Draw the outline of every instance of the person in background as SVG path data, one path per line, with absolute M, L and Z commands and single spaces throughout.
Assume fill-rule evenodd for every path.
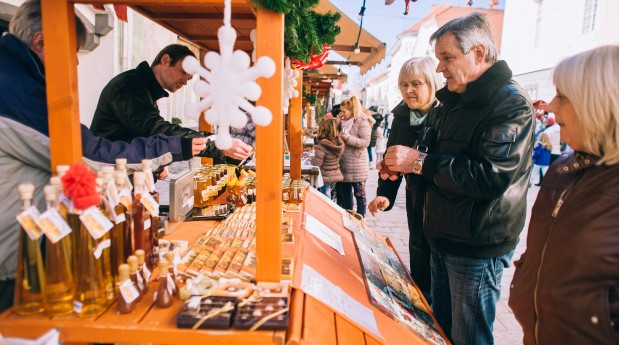
M 369 168 L 372 168 L 373 156 L 372 152 L 374 147 L 376 146 L 377 139 L 377 135 L 375 130 L 379 127 L 382 121 L 378 121 L 376 117 L 381 116 L 377 114 L 377 106 L 370 106 L 366 115 L 369 116 L 369 122 L 371 126 L 371 137 L 369 145 L 367 149 L 369 158 Z
M 375 150 L 376 156 L 376 166 L 375 166 L 377 170 L 381 170 L 381 163 L 383 159 L 383 157 L 387 148 L 387 138 L 384 137 L 381 128 L 377 128 L 377 142 Z
M 344 143 L 339 136 L 334 119 L 324 119 L 320 120 L 317 137 L 318 143 L 315 150 L 315 155 L 311 161 L 312 165 L 320 167 L 321 174 L 324 184 L 320 189 L 322 193 L 331 198 L 331 190 L 335 187 L 335 183 L 343 181 L 344 178 L 340 169 L 340 159 L 344 150 Z
M 538 176 L 539 183 L 535 184 L 536 186 L 540 186 L 544 176 L 549 168 L 550 162 L 552 145 L 550 140 L 547 134 L 541 133 L 540 140 L 536 143 L 533 154 L 533 165 L 530 180 L 529 187 L 533 184 L 535 180 L 535 176 L 539 175 Z
M 403 100 L 392 111 L 394 118 L 393 126 L 387 141 L 387 147 L 398 145 L 414 147 L 420 136 L 420 132 L 424 126 L 426 117 L 433 107 L 439 106 L 434 94 L 444 86 L 440 75 L 435 72 L 435 60 L 430 57 L 418 57 L 407 60 L 401 68 L 398 80 L 398 84 Z M 430 248 L 424 236 L 422 223 L 425 185 L 420 177 L 414 174 L 406 174 L 406 207 L 409 232 L 409 245 L 411 276 L 430 303 L 431 274 L 430 269 Z M 393 207 L 403 177 L 399 175 L 397 179 L 390 179 L 385 176 L 379 177 L 376 197 L 368 205 L 369 212 L 374 216 L 378 210 L 388 211 Z
M 435 45 L 435 54 L 439 62 L 436 71 L 444 75 L 447 86 L 435 93 L 442 106 L 431 109 L 426 119 L 425 136 L 433 134 L 434 140 L 428 153 L 402 145 L 388 147 L 384 160 L 390 170 L 405 173 L 414 173 L 424 178 L 427 188 L 424 196 L 423 217 L 424 234 L 431 248 L 431 283 L 432 309 L 437 320 L 454 344 L 494 344 L 493 326 L 501 288 L 501 279 L 504 268 L 508 267 L 525 222 L 534 130 L 534 118 L 533 107 L 526 92 L 512 79 L 512 73 L 505 61 L 497 61 L 498 53 L 488 21 L 483 13 L 476 12 L 450 20 L 431 35 L 431 40 Z
M 247 121 L 246 125 L 242 128 L 237 128 L 231 127 L 230 130 L 231 137 L 235 138 L 240 140 L 247 145 L 255 149 L 256 133 L 256 126 L 252 119 L 251 115 L 244 111 L 247 117 Z
M 526 251 L 515 264 L 516 270 L 511 284 L 509 305 L 523 329 L 523 344 L 618 344 L 619 336 L 618 304 L 619 298 L 619 182 L 618 149 L 618 96 L 619 54 L 618 45 L 600 47 L 566 58 L 558 64 L 552 75 L 557 93 L 547 109 L 555 114 L 562 140 L 571 146 L 575 152 L 562 157 L 552 164 L 535 201 L 529 225 Z
M 91 129 L 93 133 L 111 140 L 120 140 L 128 142 L 136 137 L 144 137 L 159 134 L 185 136 L 189 137 L 210 136 L 209 132 L 200 132 L 168 122 L 161 116 L 156 100 L 169 96 L 169 92 L 173 93 L 185 86 L 192 76 L 182 69 L 182 62 L 185 57 L 196 55 L 187 47 L 176 43 L 162 48 L 150 66 L 145 60 L 134 69 L 123 72 L 113 78 L 102 90 L 92 122 Z M 213 158 L 215 163 L 224 163 L 225 156 L 240 161 L 246 159 L 252 151 L 252 147 L 238 139 L 234 138 L 232 148 L 223 151 L 217 150 L 214 141 L 209 141 L 206 150 L 199 155 Z
M 551 163 L 555 162 L 561 155 L 562 150 L 561 145 L 560 126 L 557 125 L 554 117 L 548 116 L 546 120 L 546 124 L 545 128 L 543 132 L 548 136 L 552 144 L 551 157 Z
M 20 206 L 17 190 L 20 183 L 32 183 L 36 186 L 34 204 L 42 211 L 45 207 L 42 188 L 49 183 L 51 171 L 45 72 L 45 55 L 40 0 L 28 0 L 20 5 L 10 23 L 10 33 L 0 37 L 0 144 L 0 194 L 4 196 L 0 201 L 0 282 L 0 312 L 12 306 L 17 262 L 17 245 L 20 228 L 16 219 Z M 142 159 L 153 159 L 154 167 L 167 164 L 173 161 L 186 160 L 205 149 L 206 138 L 185 138 L 160 135 L 147 138 L 137 138 L 129 142 L 112 142 L 104 138 L 94 136 L 86 126 L 81 125 L 83 162 L 98 171 L 103 164 L 114 164 L 115 158 L 124 158 L 139 167 Z M 76 50 L 86 41 L 86 28 L 76 15 Z
M 369 171 L 368 166 L 368 156 L 365 151 L 370 141 L 370 136 L 371 128 L 368 121 L 362 111 L 359 100 L 354 96 L 341 102 L 339 115 L 341 119 L 340 126 L 340 137 L 346 145 L 340 161 L 340 168 L 344 177 L 343 181 L 336 184 L 337 203 L 343 208 L 349 210 L 353 210 L 353 194 L 356 200 L 356 212 L 363 217 L 366 211 L 366 201 L 365 182 L 367 179 Z

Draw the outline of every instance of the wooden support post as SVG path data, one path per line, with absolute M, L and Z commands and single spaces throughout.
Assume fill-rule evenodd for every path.
M 308 102 L 307 101 L 306 114 L 306 128 L 310 128 L 311 126 L 311 122 L 312 112 L 311 107 L 314 105 Z
M 256 184 L 257 190 L 257 216 L 256 220 L 257 228 L 257 281 L 279 282 L 281 274 L 281 249 L 282 191 L 281 183 L 283 167 L 283 134 L 282 90 L 284 51 L 284 15 L 258 7 L 257 14 L 257 57 L 269 56 L 274 60 L 276 67 L 276 72 L 270 79 L 260 78 L 257 81 L 263 92 L 257 103 L 270 109 L 273 116 L 272 123 L 268 127 L 257 126 L 256 154 L 257 160 L 256 168 L 257 174 Z
M 44 49 L 44 60 L 46 76 L 46 87 L 48 111 L 51 163 L 52 172 L 60 164 L 68 165 L 82 161 L 81 133 L 79 111 L 79 103 L 77 79 L 77 41 L 75 35 L 75 17 L 73 4 L 65 0 L 47 0 L 41 2 L 43 35 L 45 44 Z
M 203 113 L 202 112 L 199 117 L 199 129 L 200 131 L 204 131 L 213 132 L 213 126 L 206 122 L 204 118 Z M 213 158 L 203 157 L 201 157 L 201 163 L 204 164 L 213 164 Z M 204 61 L 204 56 L 206 55 L 205 51 L 201 49 L 199 53 L 199 61 Z
M 289 116 L 288 114 L 290 137 L 290 173 L 291 179 L 297 180 L 301 179 L 301 158 L 303 150 L 302 133 L 302 111 L 303 113 L 302 104 L 302 71 L 299 71 L 300 75 L 297 80 L 297 85 L 296 89 L 299 93 L 299 97 L 290 99 Z

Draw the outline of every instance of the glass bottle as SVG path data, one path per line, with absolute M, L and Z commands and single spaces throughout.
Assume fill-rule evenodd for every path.
M 134 255 L 130 255 L 127 260 L 130 270 L 130 278 L 136 288 L 140 294 L 140 295 L 136 300 L 137 303 L 141 300 L 145 293 L 144 287 L 145 285 L 142 277 L 138 275 L 138 258 Z
M 150 247 L 150 234 L 151 222 L 150 215 L 142 203 L 141 200 L 143 193 L 148 193 L 145 182 L 145 175 L 141 172 L 136 172 L 134 175 L 134 197 L 131 212 L 131 220 L 133 224 L 134 244 L 136 249 L 143 249 L 146 255 L 145 262 L 150 263 L 150 258 L 152 251 Z
M 156 215 L 150 214 L 151 222 L 151 226 L 149 232 L 149 237 L 151 252 L 150 258 L 149 267 L 155 267 L 159 259 L 159 248 L 158 244 L 159 240 L 159 214 L 157 213 Z M 155 183 L 152 169 L 151 168 L 152 164 L 152 160 L 148 159 L 141 160 L 142 170 L 145 175 L 146 184 L 150 194 L 159 205 L 159 193 L 155 189 Z M 156 211 L 159 212 L 158 208 Z
M 107 231 L 97 242 L 98 246 L 102 241 L 110 241 L 110 244 L 101 251 L 101 257 L 103 261 L 104 279 L 105 280 L 106 296 L 107 300 L 110 301 L 114 298 L 115 292 L 111 253 L 111 247 L 112 243 L 111 238 L 111 231 Z M 109 219 L 111 218 L 110 209 L 105 206 L 106 201 L 104 199 L 105 197 L 103 179 L 101 178 L 96 178 L 97 190 L 100 194 L 101 199 L 101 203 L 99 206 L 99 211 Z
M 124 214 L 125 220 L 123 223 L 123 258 L 122 262 L 125 262 L 128 257 L 133 254 L 135 249 L 133 227 L 130 209 L 132 202 L 131 194 L 127 188 L 125 182 L 127 178 L 126 174 L 117 170 L 114 174 L 115 183 L 119 196 L 119 204 L 114 208 L 118 215 Z
M 135 299 L 128 303 L 126 299 L 125 300 L 125 296 L 122 291 L 118 299 L 117 308 L 118 313 L 122 314 L 126 314 L 132 312 L 135 308 L 136 302 L 137 300 Z M 125 264 L 121 264 L 118 268 L 119 276 L 119 283 L 121 286 L 121 292 L 123 288 L 122 285 L 129 281 L 132 285 L 130 278 L 130 270 L 129 265 Z M 129 296 L 130 299 L 135 296 Z
M 168 262 L 165 260 L 161 260 L 158 265 L 159 271 L 159 287 L 158 287 L 156 303 L 159 308 L 166 308 L 171 306 L 173 302 L 173 299 L 169 291 L 168 286 Z
M 16 279 L 14 297 L 14 309 L 17 314 L 22 315 L 29 315 L 43 312 L 44 308 L 43 303 L 44 280 L 43 265 L 40 246 L 39 239 L 32 240 L 28 235 L 25 229 L 21 226 L 19 235 Z M 21 184 L 18 188 L 19 195 L 22 203 L 22 211 L 29 209 L 32 205 L 32 201 L 35 189 L 33 184 Z
M 145 295 L 149 290 L 150 272 L 145 271 L 145 254 L 144 250 L 138 249 L 140 250 L 136 250 L 135 255 L 137 258 L 137 278 L 141 278 L 143 283 L 143 291 Z M 148 270 L 148 267 L 146 267 L 146 270 Z
M 46 287 L 44 293 L 44 304 L 45 312 L 51 316 L 55 316 L 69 314 L 73 311 L 74 289 L 74 279 L 71 264 L 71 236 L 68 234 L 53 244 L 46 235 L 45 264 L 45 275 Z M 56 209 L 57 195 L 57 188 L 52 185 L 48 185 L 44 189 L 47 210 Z
M 168 276 L 169 284 L 174 287 L 172 292 L 173 296 L 176 296 L 179 290 L 178 284 L 177 283 L 177 279 L 175 271 L 174 258 L 174 252 L 172 251 L 168 251 L 165 255 L 165 259 L 168 263 Z
M 195 176 L 194 202 L 194 207 L 201 208 L 207 206 L 207 192 L 208 194 L 207 187 L 208 181 L 207 177 L 202 172 L 198 172 Z
M 71 262 L 73 273 L 74 279 L 76 276 L 76 264 L 78 259 L 77 254 L 78 253 L 77 248 L 79 241 L 81 222 L 79 218 L 81 212 L 70 205 L 67 211 L 66 219 L 69 226 L 71 227 L 72 231 L 70 235 L 72 261 Z M 62 178 L 66 173 L 69 169 L 69 165 L 58 165 L 56 169 L 59 179 L 62 180 Z M 63 190 L 63 194 L 59 194 L 59 200 L 63 198 L 64 192 Z M 60 210 L 61 214 L 63 214 L 65 210 Z M 61 183 L 59 188 L 63 188 Z M 59 207 L 63 203 L 59 202 Z

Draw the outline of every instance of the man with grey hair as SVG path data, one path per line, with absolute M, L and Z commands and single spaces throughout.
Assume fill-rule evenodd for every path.
M 483 14 L 475 13 L 449 21 L 431 36 L 439 63 L 436 70 L 446 78 L 446 86 L 435 94 L 443 106 L 434 108 L 428 116 L 425 132 L 434 139 L 426 151 L 402 146 L 391 146 L 384 159 L 391 170 L 417 174 L 426 179 L 428 186 L 425 196 L 423 228 L 431 249 L 431 283 L 432 309 L 439 323 L 455 344 L 493 344 L 493 328 L 503 269 L 508 267 L 525 222 L 527 188 L 531 163 L 534 124 L 533 107 L 526 93 L 512 78 L 512 72 L 504 61 L 497 61 L 497 51 L 488 22 Z

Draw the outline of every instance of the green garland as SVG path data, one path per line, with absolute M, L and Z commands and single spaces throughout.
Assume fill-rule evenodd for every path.
M 333 44 L 337 35 L 340 33 L 340 29 L 336 24 L 341 17 L 340 13 L 336 13 L 328 12 L 324 14 L 317 13 L 309 9 L 316 6 L 320 0 L 252 0 L 254 4 L 263 8 L 285 14 L 285 24 L 284 43 L 285 55 L 293 59 L 302 61 L 306 63 L 310 61 L 311 54 L 319 54 L 323 52 L 323 44 Z
M 303 93 L 302 95 L 303 99 L 307 99 L 305 100 L 312 105 L 313 105 L 316 103 L 317 99 L 318 98 L 314 95 L 310 93 Z

